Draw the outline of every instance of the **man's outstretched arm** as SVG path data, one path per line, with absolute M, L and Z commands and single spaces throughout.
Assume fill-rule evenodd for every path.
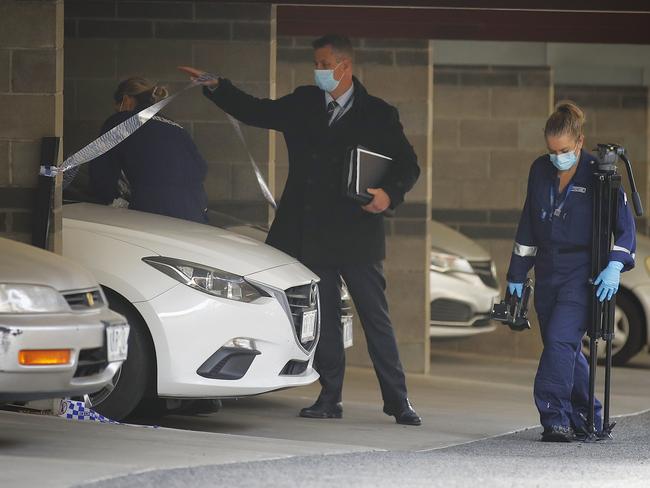
M 228 79 L 222 78 L 200 79 L 207 72 L 191 67 L 181 66 L 177 68 L 191 76 L 191 80 L 203 85 L 204 95 L 226 112 L 245 124 L 257 127 L 282 131 L 286 128 L 290 117 L 292 95 L 288 95 L 276 100 L 265 98 L 258 98 L 248 94 L 234 86 Z

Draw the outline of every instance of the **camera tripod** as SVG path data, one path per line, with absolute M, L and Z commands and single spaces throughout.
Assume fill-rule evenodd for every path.
M 632 194 L 633 202 L 636 215 L 641 217 L 643 210 L 636 187 L 630 161 L 623 147 L 615 144 L 598 144 L 598 169 L 594 172 L 593 199 L 592 276 L 591 282 L 593 286 L 592 295 L 591 322 L 587 332 L 589 339 L 589 407 L 586 423 L 586 441 L 593 441 L 603 439 L 611 439 L 615 422 L 610 421 L 611 373 L 612 367 L 612 341 L 614 337 L 615 317 L 614 319 L 616 294 L 610 299 L 601 303 L 595 293 L 596 287 L 593 283 L 608 261 L 608 255 L 612 247 L 612 237 L 617 221 L 618 193 L 621 186 L 621 177 L 617 172 L 616 164 L 618 157 L 625 163 Z M 602 432 L 598 433 L 595 424 L 595 390 L 598 349 L 598 341 L 602 338 L 605 342 L 605 377 L 603 407 L 603 421 Z

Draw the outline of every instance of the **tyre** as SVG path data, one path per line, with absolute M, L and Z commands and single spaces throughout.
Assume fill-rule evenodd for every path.
M 109 301 L 109 308 L 114 311 L 126 317 L 130 327 L 130 332 L 128 342 L 128 355 L 126 360 L 108 385 L 97 392 L 84 396 L 86 405 L 108 418 L 119 421 L 128 416 L 138 405 L 149 390 L 155 377 L 153 346 L 146 325 L 142 319 L 123 298 L 107 290 L 106 294 Z
M 616 297 L 615 322 L 615 334 L 612 343 L 612 363 L 616 366 L 623 366 L 642 349 L 643 345 L 645 322 L 643 311 L 630 294 L 624 291 L 621 294 L 620 290 Z M 604 343 L 601 339 L 598 344 L 598 357 L 599 361 L 604 361 L 606 352 Z M 583 352 L 589 358 L 589 340 L 586 336 L 583 340 Z

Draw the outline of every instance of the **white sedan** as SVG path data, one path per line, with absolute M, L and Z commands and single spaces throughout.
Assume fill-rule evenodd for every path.
M 312 365 L 320 328 L 317 276 L 290 256 L 252 239 L 206 225 L 126 209 L 87 204 L 74 204 L 63 207 L 63 254 L 88 268 L 101 284 L 112 308 L 126 316 L 131 324 L 130 355 L 110 388 L 89 397 L 95 409 L 110 418 L 119 419 L 131 413 L 143 399 L 156 397 L 181 399 L 238 397 L 309 384 L 319 378 Z
M 89 393 L 104 387 L 118 371 L 127 354 L 128 325 L 123 317 L 109 310 L 102 292 L 93 276 L 78 265 L 55 254 L 24 244 L 6 239 L 0 239 L 0 402 L 23 401 Z
M 432 220 L 431 227 L 432 249 L 430 255 L 430 298 L 431 302 L 430 331 L 431 340 L 457 339 L 494 331 L 497 325 L 489 319 L 493 303 L 500 300 L 500 294 L 495 265 L 489 253 L 472 240 L 447 226 Z

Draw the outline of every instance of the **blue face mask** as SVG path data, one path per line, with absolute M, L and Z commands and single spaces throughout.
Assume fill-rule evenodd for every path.
M 338 66 L 342 63 L 340 63 L 333 69 L 314 69 L 315 81 L 316 85 L 322 90 L 329 93 L 333 92 L 338 86 L 341 81 L 334 78 L 334 72 Z
M 555 154 L 550 154 L 550 159 L 553 165 L 559 170 L 564 171 L 570 169 L 577 161 L 577 156 L 574 151 L 570 151 L 570 152 L 557 155 Z

